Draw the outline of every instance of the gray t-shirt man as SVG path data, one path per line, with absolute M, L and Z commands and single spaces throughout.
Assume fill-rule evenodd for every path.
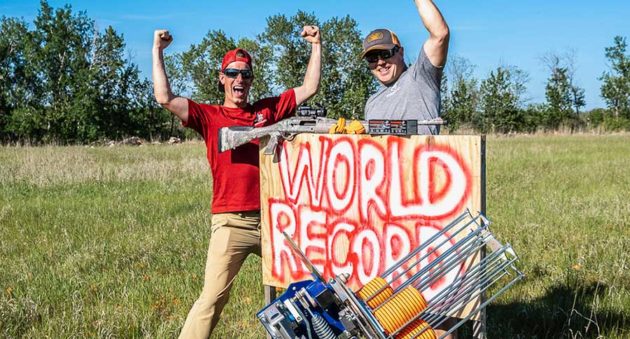
M 440 111 L 440 85 L 443 68 L 434 66 L 427 57 L 423 47 L 416 62 L 407 68 L 393 84 L 384 85 L 367 100 L 365 108 L 365 116 L 366 120 L 378 119 L 429 120 L 439 117 Z M 434 135 L 439 134 L 439 126 L 431 125 L 432 126 L 418 125 L 418 133 Z

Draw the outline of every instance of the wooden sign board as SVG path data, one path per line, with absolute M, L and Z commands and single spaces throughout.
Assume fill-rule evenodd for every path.
M 484 139 L 480 136 L 413 136 L 407 137 L 387 136 L 299 134 L 294 140 L 281 142 L 274 157 L 260 152 L 263 279 L 265 285 L 285 287 L 293 282 L 311 279 L 309 270 L 292 251 L 281 232 L 286 231 L 326 279 L 345 273 L 350 274 L 348 285 L 355 291 L 386 270 L 412 250 L 437 233 L 453 219 L 467 209 L 474 212 L 483 210 L 484 177 L 483 171 Z M 455 270 L 423 292 L 427 301 L 463 272 Z

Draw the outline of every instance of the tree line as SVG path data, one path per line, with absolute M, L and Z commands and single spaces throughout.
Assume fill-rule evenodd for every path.
M 0 138 L 4 141 L 28 141 L 34 143 L 83 143 L 105 138 L 110 139 L 119 139 L 129 135 L 155 138 L 168 135 L 164 125 L 169 119 L 169 115 L 154 102 L 151 83 L 141 78 L 137 66 L 125 57 L 125 44 L 122 37 L 111 26 L 101 32 L 97 30 L 94 21 L 83 12 L 73 13 L 70 6 L 57 9 L 51 8 L 46 1 L 42 1 L 40 11 L 31 26 L 21 19 L 3 17 L 0 23 Z
M 55 9 L 44 0 L 32 25 L 20 18 L 4 17 L 0 18 L 0 138 L 1 142 L 58 143 L 88 143 L 100 140 L 119 140 L 133 135 L 151 140 L 159 140 L 174 136 L 190 136 L 169 113 L 157 105 L 153 97 L 151 81 L 141 76 L 137 66 L 126 54 L 124 38 L 110 26 L 101 32 L 85 12 L 73 12 L 69 5 Z M 313 14 L 299 11 L 293 16 L 277 15 L 269 17 L 264 31 L 253 38 L 234 39 L 221 30 L 210 30 L 202 40 L 183 52 L 167 56 L 165 62 L 173 91 L 201 102 L 220 104 L 224 97 L 216 85 L 222 56 L 229 49 L 240 47 L 250 51 L 254 59 L 255 80 L 251 92 L 252 100 L 279 93 L 280 89 L 296 87 L 301 83 L 310 51 L 299 35 L 302 25 L 318 24 L 324 37 L 322 80 L 319 93 L 309 101 L 310 105 L 326 107 L 329 117 L 363 118 L 363 108 L 367 99 L 378 87 L 364 62 L 359 59 L 362 37 L 356 21 L 349 16 L 332 18 L 322 22 Z M 473 65 L 465 58 L 452 56 L 447 64 L 442 81 L 442 113 L 449 123 L 448 129 L 453 132 L 463 127 L 483 133 L 505 133 L 565 129 L 576 130 L 600 127 L 606 130 L 630 129 L 630 58 L 625 37 L 618 36 L 604 52 L 611 66 L 601 74 L 601 94 L 608 107 L 585 112 L 584 90 L 575 84 L 575 67 L 572 55 L 547 55 L 542 58 L 549 70 L 544 103 L 528 104 L 525 97 L 528 74 L 515 66 L 498 66 L 484 79 L 475 78 Z
M 599 79 L 602 83 L 600 93 L 606 104 L 607 108 L 598 108 L 588 112 L 582 111 L 586 104 L 584 90 L 575 83 L 575 65 L 573 53 L 569 52 L 564 55 L 548 54 L 540 58 L 549 71 L 545 89 L 545 102 L 541 103 L 528 104 L 525 95 L 527 89 L 528 73 L 515 66 L 500 66 L 490 72 L 487 78 L 480 80 L 475 78 L 473 74 L 474 67 L 465 58 L 455 57 L 448 62 L 442 82 L 442 114 L 449 122 L 451 132 L 463 126 L 467 126 L 481 133 L 510 133 L 514 132 L 529 133 L 540 131 L 554 131 L 559 129 L 572 131 L 600 128 L 606 131 L 630 130 L 630 55 L 626 54 L 627 44 L 625 37 L 615 36 L 613 46 L 604 49 L 611 68 L 604 72 Z

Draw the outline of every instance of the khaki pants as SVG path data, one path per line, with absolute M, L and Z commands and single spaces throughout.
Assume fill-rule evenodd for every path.
M 200 296 L 191 308 L 181 332 L 179 338 L 208 338 L 217 324 L 224 306 L 227 302 L 232 284 L 244 261 L 250 253 L 261 256 L 260 233 L 260 215 L 258 211 L 249 212 L 213 214 L 212 219 L 212 226 L 205 273 L 203 289 Z

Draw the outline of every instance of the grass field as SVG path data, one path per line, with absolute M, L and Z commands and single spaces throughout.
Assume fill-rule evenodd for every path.
M 79 147 L 0 147 L 0 338 L 130 337 L 175 338 L 193 301 L 200 292 L 209 234 L 209 204 L 211 188 L 203 143 L 187 143 L 183 145 L 99 148 Z M 521 268 L 528 277 L 488 308 L 488 332 L 490 338 L 630 338 L 630 135 L 580 136 L 551 136 L 489 137 L 487 145 L 487 210 L 498 238 L 512 244 L 521 257 Z M 250 257 L 241 273 L 214 338 L 263 338 L 264 331 L 254 315 L 263 305 L 259 258 Z

